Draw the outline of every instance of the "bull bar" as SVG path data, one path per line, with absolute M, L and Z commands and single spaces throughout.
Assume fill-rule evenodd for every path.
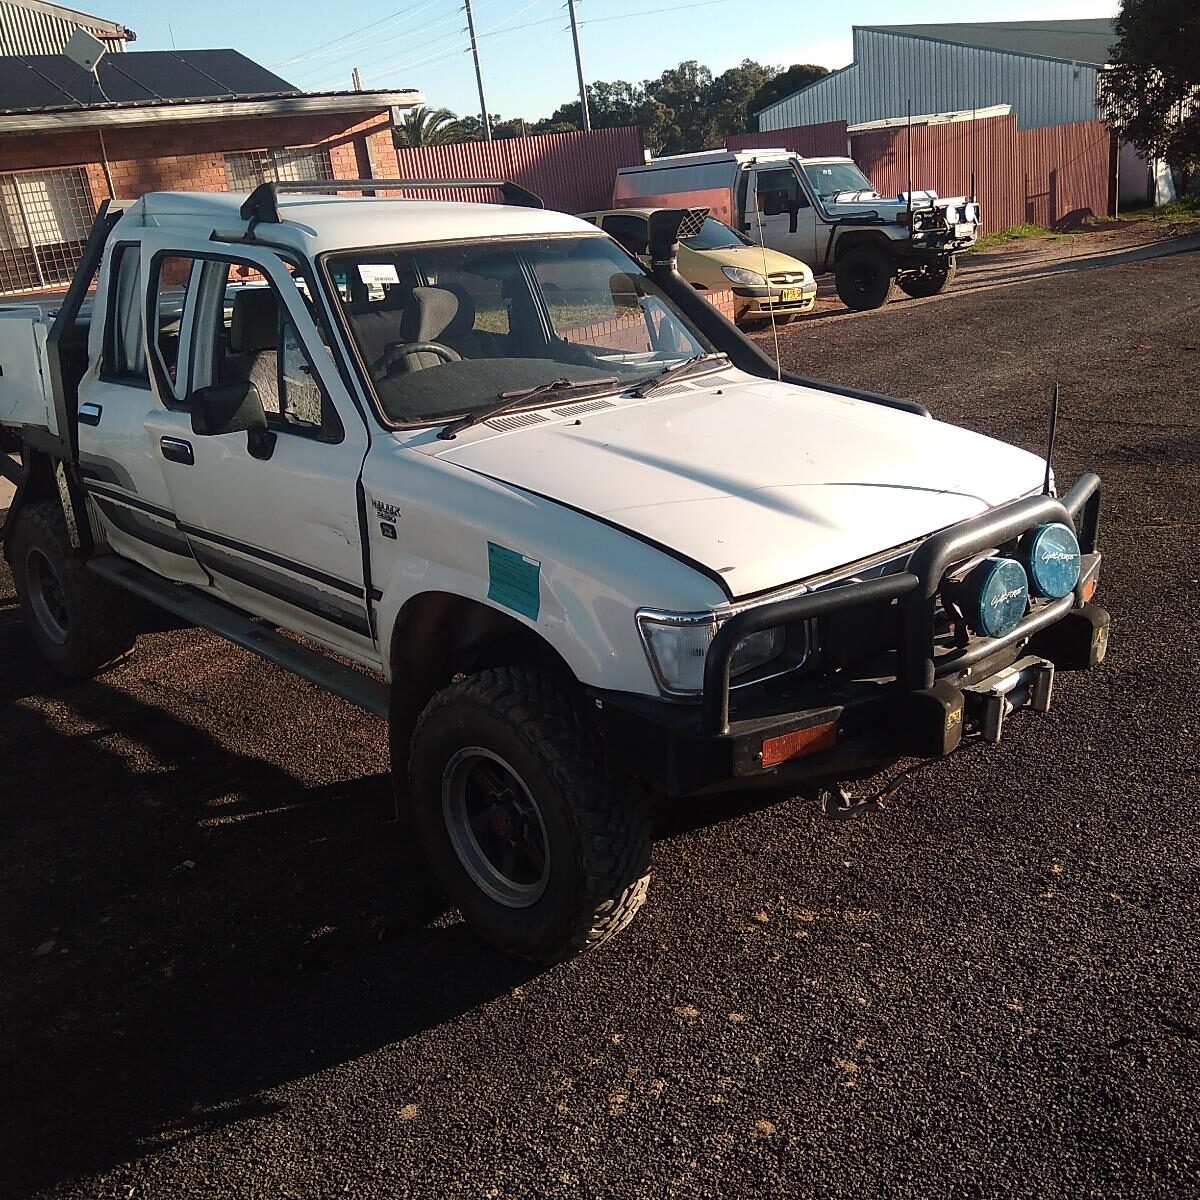
M 1099 528 L 1100 478 L 1087 472 L 1060 498 L 1042 494 L 1010 502 L 930 536 L 914 550 L 903 572 L 841 585 L 749 608 L 730 617 L 716 633 L 705 659 L 701 717 L 702 733 L 722 737 L 730 732 L 731 661 L 736 647 L 745 637 L 769 628 L 803 622 L 831 613 L 872 603 L 899 602 L 900 637 L 897 683 L 910 692 L 932 687 L 938 677 L 960 671 L 1054 623 L 1081 600 L 1076 592 L 1031 611 L 1015 629 L 1000 638 L 977 637 L 968 646 L 936 655 L 934 646 L 937 593 L 947 569 L 972 555 L 1004 543 L 1042 523 L 1059 521 L 1075 528 L 1083 555 L 1095 554 Z

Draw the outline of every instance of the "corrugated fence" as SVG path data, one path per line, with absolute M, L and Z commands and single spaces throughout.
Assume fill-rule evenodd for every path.
M 974 169 L 984 232 L 994 232 L 1027 222 L 1052 227 L 1068 226 L 1085 216 L 1102 216 L 1110 211 L 1111 131 L 1097 120 L 1020 131 L 1014 116 L 933 125 L 914 125 L 912 132 L 912 179 L 916 189 L 932 189 L 944 196 L 969 194 Z M 850 154 L 882 195 L 896 195 L 906 189 L 908 180 L 908 130 L 904 127 L 850 134 Z M 814 125 L 753 135 L 760 146 L 779 145 L 800 153 L 845 153 L 829 149 L 814 151 L 801 148 L 827 140 L 830 125 Z M 743 148 L 745 139 L 730 139 L 730 145 Z
M 396 150 L 398 179 L 452 179 L 491 178 L 508 179 L 538 194 L 549 208 L 574 213 L 609 207 L 618 167 L 644 163 L 644 149 L 641 131 L 637 126 L 595 130 L 544 134 L 485 142 L 472 142 Z M 410 194 L 429 198 L 492 201 L 497 197 L 486 189 L 432 189 Z
M 804 156 L 844 156 L 847 152 L 848 139 L 846 121 L 836 121 L 827 123 L 754 133 L 731 135 L 726 139 L 726 147 L 731 150 L 743 150 L 767 148 L 782 148 Z

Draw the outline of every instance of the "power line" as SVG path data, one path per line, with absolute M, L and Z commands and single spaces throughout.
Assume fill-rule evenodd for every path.
M 650 10 L 640 10 L 633 12 L 603 17 L 589 18 L 581 21 L 579 25 L 585 25 L 615 20 L 628 20 L 635 16 L 639 18 L 646 16 L 692 8 L 705 7 L 733 2 L 733 0 L 695 0 L 691 2 Z
M 423 0 L 422 3 L 398 10 L 389 15 L 333 39 L 329 39 L 291 58 L 270 64 L 270 66 L 284 66 L 322 56 L 330 47 L 346 41 L 381 25 L 386 24 L 401 16 L 411 16 L 432 6 L 437 0 Z
M 469 44 L 459 48 L 446 50 L 417 60 L 406 60 L 404 55 L 388 56 L 366 65 L 373 67 L 376 74 L 386 69 L 389 73 L 412 70 L 446 61 L 470 52 Z M 546 0 L 530 0 L 525 5 L 494 25 L 477 31 L 477 38 L 494 37 L 516 32 L 538 25 L 560 21 L 561 17 L 544 18 L 505 28 L 506 24 Z M 440 41 L 457 35 L 447 34 L 433 41 Z

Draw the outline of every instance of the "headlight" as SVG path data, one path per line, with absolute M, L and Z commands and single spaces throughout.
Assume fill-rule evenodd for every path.
M 1079 543 L 1073 530 L 1062 522 L 1039 525 L 1022 539 L 1020 547 L 1033 590 L 1039 595 L 1051 598 L 1060 598 L 1072 592 L 1078 583 L 1081 568 Z
M 963 579 L 949 587 L 950 594 L 970 626 L 976 633 L 989 637 L 1001 637 L 1017 627 L 1026 613 L 1029 597 L 1029 585 L 1024 567 L 1016 559 L 993 557 L 984 560 L 971 569 Z
M 765 286 L 767 281 L 762 274 L 740 267 L 726 266 L 721 268 L 724 275 L 733 282 L 745 286 Z
M 694 694 L 702 691 L 704 666 L 708 650 L 721 623 L 712 615 L 699 616 L 688 614 L 638 614 L 638 625 L 652 669 L 660 685 L 669 692 Z M 776 627 L 749 635 L 738 643 L 731 660 L 731 677 L 735 678 L 764 665 L 782 654 L 786 640 L 784 628 Z

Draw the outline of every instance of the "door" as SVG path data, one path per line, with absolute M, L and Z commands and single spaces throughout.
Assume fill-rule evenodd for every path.
M 89 342 L 89 367 L 78 388 L 79 468 L 93 514 L 111 546 L 120 554 L 168 578 L 180 582 L 208 584 L 208 577 L 196 562 L 187 540 L 178 527 L 173 502 L 163 473 L 160 447 L 149 431 L 162 408 L 150 381 L 144 325 L 144 276 L 141 244 L 133 241 L 114 245 L 102 271 L 94 301 Z M 183 325 L 185 288 L 179 287 L 164 302 L 163 329 L 178 340 Z
M 273 252 L 251 247 L 225 253 L 204 242 L 190 247 L 176 239 L 158 245 L 148 236 L 147 314 L 153 323 L 148 340 L 150 376 L 162 403 L 147 425 L 150 442 L 156 446 L 179 527 L 216 592 L 237 606 L 365 659 L 376 661 L 368 612 L 359 511 L 359 478 L 368 443 L 366 426 L 334 363 L 329 336 L 308 282 Z M 258 439 L 244 431 L 199 435 L 192 431 L 191 411 L 197 391 L 223 384 L 252 385 L 265 413 L 268 437 Z M 174 279 L 189 278 L 188 317 L 178 342 L 171 340 L 169 296 Z
M 815 272 L 821 271 L 825 248 L 823 244 L 817 246 L 819 224 L 810 200 L 792 166 L 764 166 L 755 166 L 748 208 L 748 236 L 753 241 L 792 255 L 810 265 Z

